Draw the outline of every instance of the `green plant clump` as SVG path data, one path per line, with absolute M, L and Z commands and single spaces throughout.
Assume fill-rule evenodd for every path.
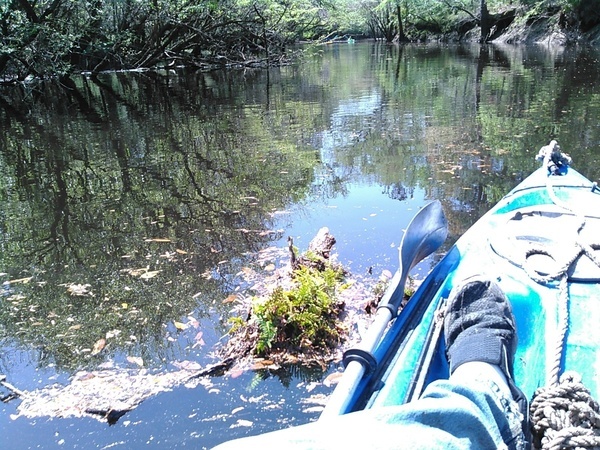
M 335 300 L 337 289 L 343 277 L 343 271 L 328 267 L 323 272 L 312 268 L 302 267 L 294 272 L 295 287 L 287 291 L 280 287 L 276 288 L 268 298 L 254 300 L 253 309 L 254 317 L 258 327 L 258 340 L 255 351 L 258 355 L 263 355 L 270 350 L 282 350 L 306 352 L 312 349 L 326 349 L 337 345 L 340 337 L 338 321 L 338 317 L 343 305 Z

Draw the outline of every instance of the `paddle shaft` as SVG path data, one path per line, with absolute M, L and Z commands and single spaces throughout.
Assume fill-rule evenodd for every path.
M 447 235 L 447 223 L 439 200 L 427 205 L 419 211 L 409 224 L 399 246 L 399 268 L 380 302 L 375 318 L 366 335 L 359 345 L 357 349 L 371 354 L 377 347 L 391 319 L 395 318 L 404 295 L 404 288 L 409 271 L 419 262 L 438 248 L 443 242 Z M 366 372 L 366 367 L 364 361 L 350 360 L 346 367 L 343 377 L 334 391 L 319 419 L 338 416 L 349 411 L 352 405 L 358 387 Z
M 338 416 L 347 412 L 353 400 L 353 396 L 365 373 L 366 369 L 364 365 L 357 361 L 350 361 L 346 367 L 342 378 L 327 403 L 325 408 L 320 416 L 320 420 Z M 369 328 L 364 340 L 361 343 L 358 348 L 367 351 L 372 351 L 381 339 L 392 317 L 391 312 L 387 309 L 383 308 L 377 310 L 374 321 Z

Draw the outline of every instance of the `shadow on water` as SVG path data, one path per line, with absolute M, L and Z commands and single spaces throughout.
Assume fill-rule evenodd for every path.
M 369 43 L 352 46 L 336 45 L 311 50 L 302 64 L 264 71 L 198 73 L 185 70 L 105 74 L 22 85 L 0 90 L 0 277 L 3 282 L 0 300 L 0 372 L 23 391 L 69 380 L 77 371 L 113 368 L 172 372 L 174 362 L 189 361 L 203 365 L 213 362 L 212 352 L 223 340 L 232 306 L 224 301 L 232 294 L 251 295 L 251 285 L 240 275 L 249 267 L 260 272 L 267 262 L 257 262 L 257 252 L 282 244 L 289 234 L 303 247 L 324 224 L 332 229 L 341 261 L 358 273 L 397 269 L 396 247 L 412 214 L 429 199 L 441 199 L 450 222 L 450 244 L 537 165 L 533 155 L 552 137 L 575 159 L 575 167 L 593 180 L 598 178 L 600 93 L 598 52 L 588 49 L 551 49 L 495 46 L 391 46 Z M 12 419 L 18 400 L 2 405 L 2 447 L 14 435 L 26 436 L 18 446 L 100 447 L 113 444 L 135 449 L 149 442 L 164 446 L 211 446 L 227 439 L 314 420 L 330 387 L 322 385 L 327 372 L 291 367 L 274 372 L 246 372 L 237 377 L 213 377 L 191 390 L 181 385 L 147 400 L 109 429 L 91 419 Z M 282 266 L 286 260 L 274 257 L 269 263 Z

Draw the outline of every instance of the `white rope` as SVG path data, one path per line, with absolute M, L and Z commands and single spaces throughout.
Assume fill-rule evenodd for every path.
M 554 204 L 573 214 L 581 220 L 577 232 L 576 247 L 571 255 L 567 257 L 562 265 L 555 273 L 544 276 L 525 265 L 525 270 L 532 279 L 539 283 L 547 283 L 558 279 L 558 332 L 556 336 L 555 349 L 552 362 L 547 371 L 548 386 L 538 389 L 535 393 L 530 406 L 530 415 L 535 449 L 552 450 L 581 449 L 600 449 L 600 407 L 583 384 L 579 374 L 569 371 L 559 378 L 566 334 L 568 330 L 569 316 L 569 302 L 568 281 L 569 271 L 574 262 L 584 253 L 600 268 L 600 262 L 594 254 L 593 247 L 582 240 L 580 233 L 586 223 L 585 217 L 575 211 L 557 197 L 554 191 L 551 180 L 554 176 L 548 176 L 546 188 L 549 195 Z M 526 258 L 534 254 L 543 254 L 553 257 L 545 250 L 534 248 L 527 252 Z
M 530 408 L 530 416 L 534 440 L 533 444 L 535 449 L 552 450 L 577 449 L 600 449 L 600 409 L 598 404 L 592 397 L 589 390 L 584 386 L 579 375 L 573 372 L 566 372 L 557 384 L 538 389 L 534 395 Z

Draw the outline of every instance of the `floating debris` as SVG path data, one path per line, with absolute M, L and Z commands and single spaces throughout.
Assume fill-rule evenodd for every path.
M 117 369 L 100 370 L 88 372 L 78 372 L 67 386 L 57 384 L 30 391 L 21 391 L 0 377 L 0 384 L 18 396 L 22 401 L 12 419 L 20 417 L 77 417 L 90 416 L 109 423 L 116 423 L 119 418 L 136 407 L 145 400 L 161 392 L 167 391 L 178 385 L 185 385 L 191 388 L 203 383 L 201 378 L 214 375 L 230 365 L 232 361 L 225 361 L 199 370 L 194 362 L 179 370 L 165 373 L 152 373 L 144 369 L 129 370 Z M 137 358 L 129 357 L 133 360 L 137 362 Z M 187 365 L 182 362 L 182 367 Z
M 75 296 L 87 296 L 94 297 L 94 293 L 90 291 L 91 285 L 89 284 L 77 284 L 73 283 L 68 285 L 63 284 L 60 286 L 67 286 L 67 291 L 70 295 Z

